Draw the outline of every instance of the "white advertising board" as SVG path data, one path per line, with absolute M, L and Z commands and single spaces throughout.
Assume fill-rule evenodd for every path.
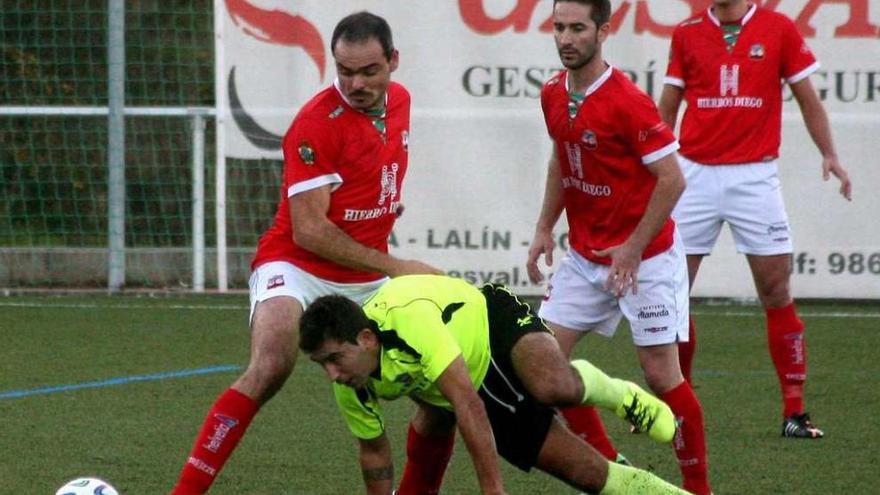
M 299 107 L 317 91 L 333 83 L 335 72 L 329 46 L 333 26 L 345 15 L 364 8 L 388 19 L 402 60 L 394 78 L 408 87 L 413 97 L 410 167 L 401 198 L 407 209 L 394 231 L 393 249 L 402 256 L 420 258 L 474 282 L 492 281 L 507 283 L 523 294 L 541 294 L 543 287 L 529 285 L 523 268 L 542 197 L 550 146 L 537 97 L 543 81 L 560 69 L 549 23 L 551 0 L 216 0 L 222 3 L 222 45 L 225 91 L 218 95 L 218 108 L 229 109 L 231 118 L 223 119 L 226 155 L 238 158 L 281 158 L 279 140 Z M 823 66 L 812 78 L 829 112 L 839 154 L 854 180 L 854 200 L 849 204 L 837 194 L 837 184 L 821 181 L 821 157 L 806 132 L 795 101 L 785 102 L 780 173 L 795 240 L 793 291 L 797 297 L 880 298 L 880 158 L 880 4 L 875 0 L 767 0 L 758 3 L 792 17 Z M 604 47 L 605 60 L 626 72 L 656 100 L 660 96 L 672 29 L 676 23 L 705 7 L 707 0 L 613 0 L 612 35 Z M 704 261 L 694 296 L 747 297 L 755 294 L 747 267 L 725 232 L 712 257 Z M 564 247 L 566 226 L 556 228 Z

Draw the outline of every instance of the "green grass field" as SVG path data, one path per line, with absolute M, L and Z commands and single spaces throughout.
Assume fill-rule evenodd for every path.
M 0 299 L 0 493 L 50 494 L 67 479 L 85 475 L 102 476 L 127 495 L 168 493 L 205 413 L 218 394 L 228 386 L 248 359 L 247 296 L 193 297 L 18 296 Z M 700 335 L 695 380 L 706 418 L 711 474 L 716 494 L 849 494 L 876 493 L 874 477 L 880 466 L 875 446 L 880 430 L 880 331 L 880 305 L 800 305 L 808 327 L 809 373 L 807 404 L 816 424 L 827 431 L 823 441 L 781 440 L 779 391 L 766 349 L 762 313 L 753 306 L 694 306 Z M 337 414 L 327 381 L 317 366 L 301 358 L 293 377 L 279 395 L 265 407 L 215 485 L 215 494 L 344 494 L 362 492 L 355 445 Z M 619 449 L 636 464 L 678 484 L 679 477 L 671 447 L 655 445 L 645 437 L 630 435 L 622 421 L 606 414 L 606 424 Z M 623 328 L 613 340 L 590 335 L 576 351 L 614 375 L 642 381 L 627 329 Z M 526 475 L 504 465 L 507 488 L 510 494 L 572 494 L 576 491 L 538 472 Z M 476 483 L 468 456 L 460 440 L 443 488 L 447 494 L 476 494 Z M 398 476 L 402 469 L 406 423 L 411 407 L 405 400 L 386 404 Z M 185 373 L 208 369 L 203 375 Z

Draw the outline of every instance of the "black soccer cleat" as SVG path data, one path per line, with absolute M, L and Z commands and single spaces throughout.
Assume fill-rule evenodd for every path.
M 807 412 L 790 416 L 784 420 L 782 428 L 782 437 L 795 438 L 816 439 L 820 439 L 824 437 L 824 432 L 813 425 Z

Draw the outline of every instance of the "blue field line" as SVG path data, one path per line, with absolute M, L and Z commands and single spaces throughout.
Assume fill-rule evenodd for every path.
M 223 365 L 219 366 L 144 375 L 136 375 L 105 380 L 87 382 L 29 389 L 0 392 L 0 400 L 20 398 L 37 395 L 44 395 L 93 388 L 99 388 L 126 384 L 138 382 L 155 381 L 192 376 L 240 370 L 242 366 L 234 365 Z

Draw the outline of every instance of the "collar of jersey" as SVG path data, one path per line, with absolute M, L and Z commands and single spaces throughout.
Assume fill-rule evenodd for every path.
M 334 80 L 333 85 L 339 96 L 348 106 L 357 112 L 361 113 L 371 118 L 384 118 L 388 107 L 388 100 L 389 98 L 387 89 L 385 95 L 385 103 L 383 113 L 377 116 L 370 115 L 369 113 L 359 110 L 352 106 L 351 102 L 347 99 L 341 90 L 339 83 L 338 77 Z
M 613 67 L 609 64 L 605 72 L 595 81 L 587 88 L 583 95 L 585 99 L 600 88 L 611 76 L 613 71 Z M 570 93 L 569 78 L 569 73 L 566 73 L 565 81 L 565 88 L 567 93 Z
M 741 25 L 745 26 L 748 21 L 752 18 L 757 9 L 757 4 L 752 4 L 749 9 L 745 16 L 741 19 Z M 707 15 L 716 26 L 721 27 L 721 23 L 717 17 L 713 14 L 711 6 L 707 10 Z

